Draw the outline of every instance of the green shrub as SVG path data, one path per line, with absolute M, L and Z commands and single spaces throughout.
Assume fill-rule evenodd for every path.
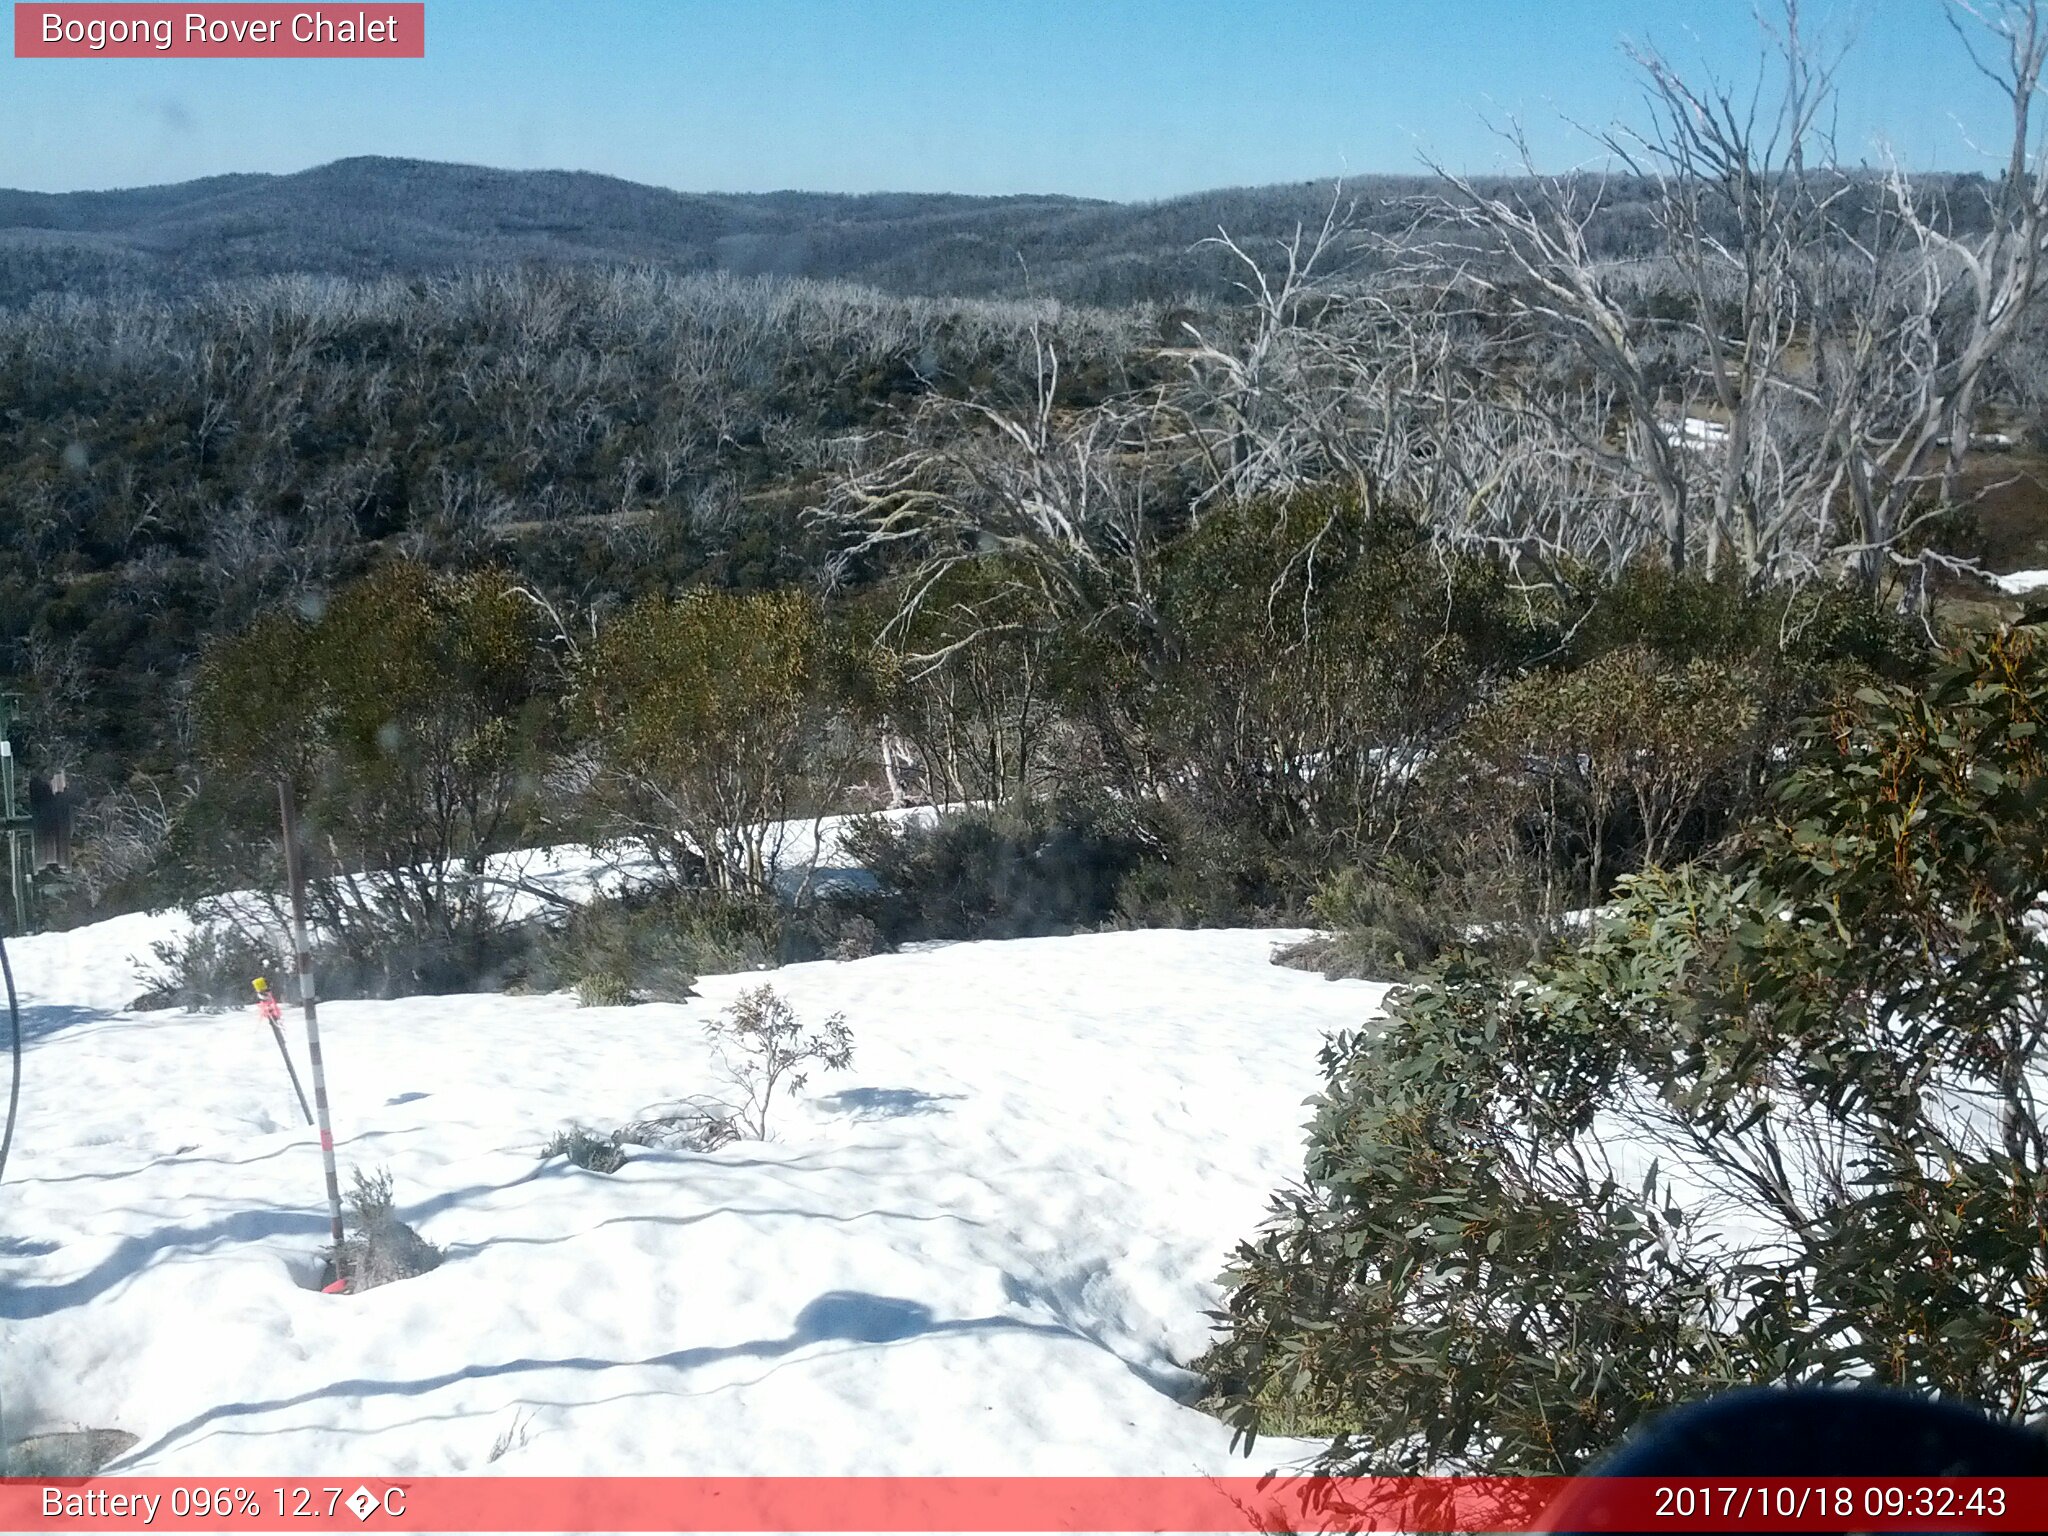
M 1908 676 L 1929 661 L 1924 634 L 1893 609 L 1855 589 L 1818 583 L 1798 590 L 1747 591 L 1739 582 L 1670 574 L 1662 565 L 1639 565 L 1586 591 L 1563 648 L 1562 663 L 1575 667 L 1611 651 L 1638 646 L 1669 662 L 1709 660 L 1771 666 L 1812 679 L 1852 669 L 1893 678 Z M 1809 710 L 1825 703 L 1825 695 L 1808 694 L 1797 702 Z
M 237 926 L 201 921 L 177 939 L 156 940 L 151 947 L 155 964 L 138 975 L 144 989 L 135 1006 L 139 1009 L 181 1008 L 188 1012 L 214 1012 L 253 1005 L 252 981 L 258 977 L 277 978 L 280 968 L 276 950 Z
M 574 990 L 583 1006 L 621 1006 L 638 1001 L 682 1001 L 693 994 L 696 980 L 695 954 L 681 926 L 680 900 L 601 896 L 574 910 L 543 946 L 544 954 L 528 980 Z
M 1585 610 L 1546 663 L 1503 685 L 1474 692 L 1469 715 L 1434 748 L 1401 801 L 1399 824 L 1382 845 L 1321 875 L 1311 906 L 1325 933 L 1282 958 L 1331 975 L 1408 975 L 1457 947 L 1478 947 L 1502 963 L 1531 963 L 1556 947 L 1573 911 L 1603 901 L 1619 878 L 1646 866 L 1705 855 L 1756 809 L 1796 738 L 1796 716 L 1825 704 L 1828 689 L 1897 671 L 1919 653 L 1910 633 L 1864 598 L 1829 592 L 1751 595 L 1729 585 L 1637 570 L 1584 598 Z
M 1227 823 L 1186 801 L 1163 800 L 1144 807 L 1142 839 L 1147 851 L 1120 881 L 1116 896 L 1117 920 L 1136 926 L 1189 928 L 1281 924 L 1299 919 L 1303 911 L 1302 890 L 1312 876 L 1301 867 L 1303 849 L 1281 850 L 1254 831 Z
M 1374 1471 L 1574 1472 L 1649 1411 L 1735 1381 L 1875 1381 L 1982 1402 L 2016 1418 L 2048 1409 L 2048 1253 L 2039 1240 L 2048 1198 L 2048 1133 L 2032 1091 L 2047 1028 L 2048 938 L 2032 919 L 2048 880 L 2048 632 L 2023 628 L 1976 640 L 1917 684 L 1865 687 L 1805 733 L 1804 756 L 1721 870 L 1690 866 L 1633 876 L 1581 944 L 1522 975 L 1459 952 L 1394 1002 L 1384 1028 L 1331 1042 L 1301 1185 L 1278 1196 L 1269 1226 L 1237 1252 L 1223 1338 L 1207 1361 L 1218 1403 L 1244 1435 L 1309 1425 L 1335 1436 L 1330 1462 Z
M 874 888 L 835 895 L 834 904 L 868 918 L 890 945 L 929 939 L 1011 938 L 1066 932 L 1103 925 L 1115 915 L 1118 887 L 1150 854 L 1138 827 L 1114 806 L 1081 800 L 949 813 L 928 824 L 869 818 L 853 823 L 843 839 L 850 858 L 873 878 Z
M 702 974 L 735 974 L 818 957 L 818 947 L 794 912 L 772 897 L 728 896 L 706 893 L 686 893 L 678 902 L 678 926 L 697 971 Z
M 335 953 L 321 968 L 323 989 L 335 995 L 383 996 L 463 990 L 501 980 L 525 944 L 508 914 L 508 893 L 485 863 L 535 825 L 544 762 L 557 734 L 555 697 L 533 606 L 502 573 L 447 574 L 395 561 L 342 588 L 313 616 L 272 610 L 243 633 L 208 647 L 194 683 L 192 710 L 202 760 L 217 783 L 182 807 L 180 818 L 198 820 L 193 836 L 172 835 L 174 848 L 205 839 L 261 872 L 269 890 L 279 889 L 278 782 L 295 786 L 308 865 L 310 913 Z
M 453 932 L 421 933 L 404 917 L 374 909 L 358 913 L 345 938 L 315 941 L 313 952 L 316 980 L 322 996 L 334 998 L 388 998 L 505 990 L 515 985 L 531 970 L 534 949 L 543 932 L 534 922 L 505 923 L 494 920 Z
M 628 1161 L 624 1149 L 628 1145 L 674 1150 L 711 1151 L 736 1139 L 752 1126 L 742 1124 L 737 1111 L 710 1100 L 686 1100 L 669 1107 L 667 1111 L 624 1124 L 602 1135 L 578 1125 L 557 1133 L 540 1150 L 542 1161 L 561 1156 L 574 1166 L 607 1175 L 617 1171 Z
M 388 1170 L 370 1176 L 356 1169 L 349 1203 L 353 1229 L 338 1248 L 328 1253 L 324 1283 L 342 1279 L 351 1294 L 429 1272 L 442 1263 L 442 1252 L 397 1218 Z
M 1323 883 L 1311 901 L 1315 921 L 1327 932 L 1282 951 L 1276 958 L 1286 964 L 1321 972 L 1327 977 L 1383 980 L 1407 977 L 1426 969 L 1464 940 L 1455 908 L 1447 919 L 1441 886 L 1433 888 L 1425 872 L 1410 864 L 1392 863 L 1382 869 L 1345 868 Z
M 1547 914 L 1597 902 L 1621 874 L 1701 850 L 1752 804 L 1760 772 L 1765 681 L 1741 664 L 1702 660 L 1672 662 L 1639 644 L 1604 653 L 1569 671 L 1538 671 L 1511 684 L 1477 713 L 1429 770 L 1441 804 L 1453 816 L 1516 831 L 1521 856 L 1533 862 Z
M 581 1007 L 625 1007 L 643 1000 L 635 991 L 628 977 L 621 971 L 599 967 L 587 971 L 576 979 L 572 988 Z
M 498 990 L 529 976 L 540 931 L 535 924 L 494 925 L 466 932 L 422 935 L 403 919 L 383 923 L 375 911 L 357 913 L 345 941 L 329 936 L 314 940 L 311 955 L 319 996 L 332 999 L 383 998 Z M 259 975 L 275 979 L 286 972 L 277 947 L 255 938 L 238 923 L 202 919 L 180 939 L 156 941 L 151 947 L 155 964 L 139 972 L 144 989 L 135 1006 L 148 1009 L 180 1007 L 188 1011 L 219 1011 L 252 1005 L 251 981 Z
M 764 969 L 794 958 L 810 958 L 815 947 L 800 923 L 769 899 L 724 895 L 713 890 L 640 889 L 598 897 L 575 909 L 549 932 L 523 979 L 530 989 L 572 989 L 585 1006 L 617 1006 L 650 1001 L 680 1002 L 694 995 L 698 976 Z
M 576 1167 L 604 1174 L 614 1173 L 626 1163 L 621 1136 L 615 1132 L 608 1136 L 595 1136 L 579 1126 L 557 1134 L 543 1146 L 540 1155 L 543 1161 L 560 1155 Z
M 616 833 L 638 839 L 672 886 L 683 887 L 702 879 L 721 892 L 757 899 L 773 895 L 780 827 L 834 803 L 858 767 L 862 752 L 842 704 L 857 692 L 850 675 L 858 671 L 819 603 L 799 590 L 738 594 L 699 589 L 674 599 L 649 594 L 614 617 L 577 655 L 574 712 L 596 768 L 592 792 Z
M 1552 625 L 1514 596 L 1503 567 L 1442 554 L 1419 522 L 1391 507 L 1368 509 L 1354 497 L 1318 493 L 1217 508 L 1168 546 L 1162 557 L 1153 654 L 1130 682 L 1140 718 L 1128 752 L 1141 760 L 1144 797 L 1182 808 L 1191 834 L 1177 838 L 1205 868 L 1247 876 L 1249 908 L 1299 909 L 1322 873 L 1377 850 L 1402 823 L 1416 787 L 1411 765 L 1456 729 L 1487 676 L 1527 663 L 1556 643 Z M 1213 858 L 1225 836 L 1238 845 L 1226 860 Z
M 1316 1102 L 1303 1185 L 1276 1198 L 1273 1222 L 1235 1255 L 1224 1338 L 1205 1363 L 1219 1404 L 1241 1435 L 1311 1429 L 1336 1437 L 1330 1460 L 1379 1472 L 1467 1471 L 1566 1472 L 1609 1447 L 1644 1410 L 1746 1375 L 1715 1331 L 1716 1279 L 1659 1179 L 1617 1176 L 1586 1138 L 1621 1051 L 1595 1020 L 1553 1002 L 1551 990 L 1462 951 L 1393 1005 L 1383 1031 L 1338 1036 L 1322 1055 L 1329 1086 Z
M 1412 976 L 1456 952 L 1480 953 L 1502 965 L 1529 964 L 1554 950 L 1569 929 L 1576 890 L 1565 878 L 1573 869 L 1545 839 L 1548 829 L 1540 819 L 1510 815 L 1473 797 L 1465 775 L 1448 766 L 1457 762 L 1455 747 L 1443 762 L 1430 766 L 1395 848 L 1324 878 L 1310 901 L 1312 918 L 1323 933 L 1276 956 L 1283 962 L 1338 978 L 1395 979 Z

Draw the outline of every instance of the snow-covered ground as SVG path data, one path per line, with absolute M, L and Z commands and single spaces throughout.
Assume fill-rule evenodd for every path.
M 1260 1472 L 1309 1449 L 1262 1441 L 1255 1465 L 1229 1454 L 1227 1430 L 1185 1402 L 1224 1257 L 1301 1165 L 1301 1125 L 1323 1034 L 1369 1018 L 1385 990 L 1270 965 L 1283 932 L 1145 932 L 978 944 L 783 969 L 769 978 L 809 1022 L 843 1011 L 856 1036 L 853 1069 L 816 1079 L 760 1141 L 699 1153 L 639 1150 L 611 1177 L 537 1159 L 543 1140 L 572 1121 L 603 1129 L 659 1102 L 719 1088 L 700 1026 L 756 976 L 706 979 L 690 1004 L 580 1010 L 570 998 L 480 996 L 329 1004 L 321 1010 L 342 1170 L 390 1168 L 403 1217 L 448 1254 L 436 1272 L 353 1297 L 305 1288 L 327 1230 L 319 1161 L 268 1033 L 250 1015 L 127 1014 L 137 956 L 170 920 L 136 917 L 13 944 L 30 1033 L 19 1132 L 0 1192 L 0 1386 L 10 1435 L 77 1426 L 117 1428 L 140 1440 L 109 1472 L 863 1474 Z
M 499 910 L 510 919 L 533 917 L 559 901 L 579 902 L 647 880 L 657 874 L 652 860 L 634 844 L 598 852 L 572 845 L 523 850 L 490 856 L 484 864 L 484 878 L 493 888 Z M 815 893 L 835 885 L 856 884 L 869 877 L 854 864 L 843 843 L 851 823 L 868 817 L 838 815 L 770 824 L 762 851 L 782 891 L 792 896 L 806 888 Z M 269 930 L 284 944 L 279 894 L 242 891 L 217 894 L 213 904 L 255 933 Z M 172 913 L 160 924 L 145 918 L 126 919 L 138 960 L 147 962 L 149 942 L 174 935 L 189 925 L 183 914 Z M 868 813 L 896 824 L 932 823 L 947 807 L 914 806 Z
M 1728 424 L 1713 419 L 1694 416 L 1686 416 L 1666 426 L 1667 437 L 1675 446 L 1688 447 L 1700 450 L 1717 449 L 1725 446 L 1729 433 Z

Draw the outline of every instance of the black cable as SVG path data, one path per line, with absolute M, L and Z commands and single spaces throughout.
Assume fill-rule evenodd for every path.
M 5 988 L 12 1029 L 12 1077 L 4 1128 L 0 1135 L 0 1178 L 4 1178 L 5 1165 L 15 1126 L 21 1080 L 22 1044 L 22 1029 L 20 1012 L 11 965 L 8 960 L 4 938 L 0 938 L 0 977 L 4 977 Z
M 19 1004 L 4 939 L 0 937 L 0 978 L 4 978 L 8 1007 L 12 1025 L 12 1077 L 4 1128 L 0 1133 L 0 1178 L 4 1178 L 5 1164 L 15 1125 L 21 1078 L 22 1034 Z M 9 1428 L 4 1421 L 4 1413 L 0 1413 L 0 1475 L 11 1475 L 20 1470 L 15 1465 L 15 1451 L 5 1430 Z

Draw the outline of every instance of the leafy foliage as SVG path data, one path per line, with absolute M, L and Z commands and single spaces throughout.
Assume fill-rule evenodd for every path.
M 681 1001 L 693 994 L 696 980 L 695 958 L 681 928 L 681 916 L 674 901 L 636 900 L 626 896 L 599 896 L 577 907 L 550 941 L 537 975 L 528 979 L 571 988 L 585 1006 L 619 1006 L 638 1001 Z
M 1370 871 L 1358 866 L 1343 867 L 1321 885 L 1310 902 L 1314 919 L 1326 932 L 1284 951 L 1278 958 L 1297 967 L 1316 970 L 1331 978 L 1380 979 L 1411 976 L 1427 969 L 1449 951 L 1471 943 L 1470 936 L 1459 931 L 1466 906 L 1444 902 L 1442 885 L 1431 881 L 1425 872 L 1398 860 L 1390 860 Z
M 1621 872 L 1667 861 L 1682 849 L 1703 847 L 1746 802 L 1758 769 L 1761 681 L 1747 670 L 1716 660 L 1664 661 L 1644 647 L 1630 646 L 1602 654 L 1571 670 L 1537 672 L 1507 687 L 1472 720 L 1434 771 L 1455 781 L 1445 787 L 1474 817 L 1514 831 L 1535 850 L 1540 877 L 1556 884 L 1544 893 L 1544 910 L 1553 913 L 1598 899 Z
M 1578 594 L 1531 632 L 1549 637 L 1517 675 L 1481 677 L 1463 686 L 1464 710 L 1416 764 L 1389 835 L 1321 877 L 1312 902 L 1315 920 L 1331 933 L 1289 952 L 1289 961 L 1333 974 L 1387 976 L 1411 973 L 1454 948 L 1477 946 L 1501 961 L 1532 961 L 1556 946 L 1576 912 L 1607 900 L 1619 879 L 1648 867 L 1706 855 L 1760 806 L 1797 745 L 1801 719 L 1843 688 L 1911 673 L 1926 662 L 1926 647 L 1864 599 L 1847 592 L 1745 594 L 1732 586 L 1644 569 Z
M 706 1027 L 708 1035 L 730 1079 L 743 1097 L 729 1118 L 742 1133 L 757 1139 L 767 1139 L 770 1112 L 778 1090 L 801 1090 L 813 1070 L 845 1071 L 852 1061 L 852 1035 L 843 1015 L 833 1014 L 821 1027 L 808 1031 L 788 1003 L 766 984 L 741 992 L 732 1005 Z
M 1687 866 L 1635 876 L 1583 944 L 1521 977 L 1459 954 L 1395 1003 L 1383 1031 L 1332 1041 L 1301 1187 L 1280 1197 L 1268 1229 L 1240 1249 L 1213 1379 L 1240 1432 L 1307 1422 L 1337 1432 L 1333 1460 L 1399 1467 L 1570 1472 L 1652 1408 L 1733 1381 L 1874 1379 L 2030 1414 L 2048 1407 L 2048 1356 L 2034 1322 L 2048 1298 L 2048 1162 L 2036 1105 L 2048 948 L 2035 917 L 2048 874 L 2040 727 L 2048 695 L 2048 634 L 2020 628 L 1973 642 L 1918 684 L 1863 688 L 1809 732 L 1804 758 L 1727 871 Z
M 1784 1062 L 1775 1083 L 1738 1056 L 1701 1086 L 1712 1128 L 1794 1104 L 1846 1128 L 1855 1150 L 1845 1181 L 1810 1213 L 1822 1238 L 1807 1245 L 1812 1277 L 1802 1287 L 1782 1279 L 1772 1295 L 1790 1318 L 1775 1347 L 1807 1353 L 1829 1375 L 1866 1370 L 1883 1380 L 1984 1401 L 2012 1414 L 2039 1412 L 2048 1398 L 2048 1353 L 2037 1324 L 2048 1304 L 2048 1141 L 2039 1107 L 2041 1042 L 2048 1033 L 2048 939 L 2040 919 L 2048 884 L 2048 631 L 2032 625 L 1970 643 L 1919 687 L 1865 688 L 1837 713 L 1753 856 L 1758 879 L 1773 896 L 1767 919 L 1739 933 L 1745 1031 Z
M 781 847 L 778 824 L 826 809 L 853 771 L 854 755 L 839 705 L 844 660 L 815 601 L 795 591 L 747 594 L 695 591 L 678 599 L 644 598 L 606 625 L 577 659 L 577 711 L 595 757 L 595 791 L 618 831 L 644 839 L 673 885 L 693 884 L 699 871 L 718 890 L 758 896 L 771 893 Z
M 539 772 L 553 743 L 552 695 L 531 608 L 496 574 L 453 576 L 398 562 L 346 588 L 314 618 L 275 614 L 207 653 L 195 689 L 193 707 L 202 755 L 213 770 L 238 847 L 265 850 L 260 867 L 275 872 L 281 862 L 271 785 L 288 779 L 299 798 L 306 846 L 321 858 L 308 895 L 322 928 L 379 991 L 427 990 L 470 982 L 504 962 L 505 892 L 484 870 L 487 856 L 516 843 L 538 815 Z
M 1026 937 L 1100 926 L 1115 916 L 1121 884 L 1151 856 L 1139 826 L 1113 806 L 1092 800 L 1032 801 L 995 810 L 972 809 L 945 813 L 929 823 L 869 818 L 853 823 L 842 836 L 846 853 L 873 879 L 875 888 L 836 894 L 833 902 L 871 920 L 883 941 L 892 945 L 918 940 Z
M 1219 507 L 1167 549 L 1161 578 L 1159 650 L 1138 690 L 1149 780 L 1187 801 L 1198 816 L 1253 836 L 1276 856 L 1312 869 L 1383 846 L 1408 807 L 1416 763 L 1455 727 L 1484 678 L 1538 650 L 1545 629 L 1512 606 L 1503 571 L 1483 562 L 1439 556 L 1414 520 L 1339 494 L 1306 494 L 1279 503 Z
M 698 976 L 762 969 L 804 954 L 806 935 L 771 901 L 729 896 L 707 890 L 680 891 L 659 887 L 599 896 L 576 907 L 542 941 L 524 980 L 530 988 L 564 987 L 574 991 L 586 1006 L 619 1006 L 642 1002 L 680 1002 L 694 996 Z

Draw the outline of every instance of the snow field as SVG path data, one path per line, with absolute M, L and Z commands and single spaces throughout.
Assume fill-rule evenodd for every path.
M 246 1015 L 127 1014 L 132 967 L 165 920 L 124 918 L 12 945 L 31 1032 L 16 1149 L 0 1194 L 0 1388 L 15 1434 L 76 1424 L 131 1430 L 141 1442 L 108 1472 L 190 1473 L 1167 1474 L 1263 1472 L 1312 1449 L 1262 1441 L 1254 1463 L 1229 1453 L 1227 1429 L 1186 1403 L 1228 1249 L 1257 1226 L 1269 1192 L 1300 1173 L 1302 1125 L 1322 1036 L 1371 1017 L 1386 990 L 1270 965 L 1287 932 L 1145 932 L 971 944 L 707 980 L 690 1004 L 580 1010 L 569 997 L 479 996 L 327 1004 L 320 1010 L 342 1170 L 390 1168 L 401 1215 L 449 1256 L 436 1272 L 355 1297 L 325 1297 L 305 1288 L 328 1231 L 319 1163 L 268 1030 Z M 701 1026 L 742 989 L 766 979 L 812 1024 L 843 1011 L 855 1034 L 855 1061 L 770 1113 L 774 1139 L 699 1153 L 639 1149 L 610 1177 L 536 1157 L 543 1140 L 573 1122 L 603 1130 L 677 1097 L 720 1088 Z M 288 1033 L 303 1076 L 303 1034 L 294 1015 Z

